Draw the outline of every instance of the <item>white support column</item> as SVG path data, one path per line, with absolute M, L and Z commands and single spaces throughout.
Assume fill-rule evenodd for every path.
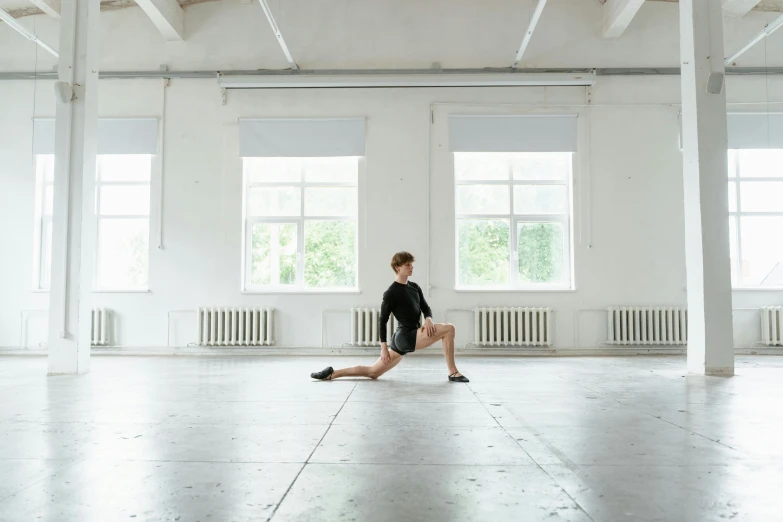
M 621 37 L 646 0 L 607 0 L 603 7 L 603 37 L 609 39 L 615 39 Z
M 173 42 L 184 41 L 185 37 L 184 22 L 184 11 L 176 0 L 136 0 L 137 5 L 144 11 L 168 42 Z
M 726 94 L 723 85 L 723 37 L 721 4 L 713 0 L 680 0 L 681 57 L 684 201 L 688 307 L 688 340 L 687 359 L 689 372 L 711 375 L 734 375 L 734 360 L 728 219 L 727 148 Z
M 724 12 L 727 16 L 735 18 L 740 18 L 744 16 L 753 9 L 756 5 L 760 3 L 760 0 L 723 0 L 722 4 Z
M 61 0 L 30 0 L 30 2 L 37 6 L 40 9 L 47 15 L 56 19 L 60 19 L 61 4 Z
M 100 11 L 100 0 L 63 0 L 61 9 L 59 77 L 57 89 L 52 261 L 48 355 L 49 374 L 75 374 L 89 372 L 91 329 L 91 292 L 96 237 L 94 209 L 98 79 L 98 26 Z

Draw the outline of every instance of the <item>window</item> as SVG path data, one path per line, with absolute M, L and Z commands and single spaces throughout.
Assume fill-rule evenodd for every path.
M 118 155 L 98 155 L 97 162 L 96 198 L 97 234 L 95 290 L 146 290 L 148 285 L 150 186 L 152 163 L 152 155 Z
M 783 149 L 742 149 L 729 151 L 729 222 L 732 271 L 732 284 L 736 287 L 783 287 L 783 191 Z
M 334 290 L 351 290 L 357 288 L 357 267 L 358 157 L 244 157 L 244 290 L 286 291 L 309 290 L 321 291 Z
M 95 290 L 146 290 L 148 283 L 150 187 L 152 164 L 152 155 L 101 155 L 97 156 L 96 191 L 97 239 L 96 250 L 96 267 L 94 285 Z M 54 172 L 54 155 L 40 153 L 36 158 L 37 184 L 37 229 L 36 254 L 39 290 L 48 290 L 50 286 L 52 230 L 52 211 Z
M 570 189 L 573 152 L 454 152 L 456 192 L 456 289 L 566 289 L 571 287 L 570 248 Z
M 34 274 L 35 280 L 34 287 L 40 290 L 46 290 L 50 289 L 51 269 L 52 220 L 53 208 L 54 170 L 54 155 L 48 154 L 35 155 L 36 175 L 36 220 L 34 265 L 36 269 Z

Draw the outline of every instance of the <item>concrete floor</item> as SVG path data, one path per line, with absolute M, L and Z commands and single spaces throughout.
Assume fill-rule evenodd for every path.
M 473 380 L 469 385 L 448 383 L 441 357 L 413 356 L 379 381 L 353 380 L 311 383 L 307 374 L 331 364 L 335 367 L 367 362 L 369 358 L 275 357 L 94 357 L 90 375 L 46 377 L 46 358 L 0 356 L 0 521 L 256 521 L 261 520 L 452 521 L 623 520 L 642 521 L 783 520 L 783 357 L 739 357 L 736 378 L 686 376 L 682 357 L 570 358 L 463 358 L 459 368 Z

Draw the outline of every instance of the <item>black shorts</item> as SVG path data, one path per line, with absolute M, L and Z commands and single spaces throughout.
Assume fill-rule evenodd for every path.
M 415 350 L 418 329 L 411 329 L 400 326 L 394 333 L 391 340 L 390 348 L 397 353 L 404 356 L 405 354 L 414 352 Z

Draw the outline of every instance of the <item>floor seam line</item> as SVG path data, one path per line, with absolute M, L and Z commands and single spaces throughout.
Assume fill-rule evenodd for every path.
M 76 465 L 87 461 L 89 459 L 83 458 L 84 459 L 77 460 L 59 469 L 53 473 L 45 476 L 23 488 L 14 492 L 11 494 L 3 498 L 0 498 L 0 504 L 5 501 L 14 496 L 32 487 L 45 480 L 49 479 L 54 476 L 61 472 L 70 468 Z
M 327 427 L 325 431 L 304 463 L 279 501 L 266 521 L 266 522 L 270 522 L 273 518 L 305 468 L 314 454 L 315 453 L 330 430 L 334 422 L 347 403 L 350 397 L 358 385 L 358 381 L 353 387 L 343 402 L 343 403 Z
M 698 436 L 734 451 L 738 451 L 737 449 L 723 443 L 718 440 L 712 439 L 700 433 L 692 431 L 661 417 L 659 417 L 649 412 L 645 409 L 637 410 L 630 405 L 625 403 L 622 401 L 611 396 L 592 389 L 584 385 L 580 385 L 586 389 L 610 399 L 616 402 L 626 408 L 633 411 L 638 411 L 650 417 L 654 418 L 691 434 Z
M 595 522 L 593 518 L 572 495 L 567 492 L 563 486 L 534 459 L 525 448 L 520 445 L 516 438 L 508 432 L 489 410 L 484 403 L 473 390 L 469 385 L 467 385 L 468 389 L 474 394 L 487 412 L 495 421 L 498 425 L 512 440 L 531 460 L 544 474 L 548 476 L 553 483 L 557 485 L 565 495 L 569 497 L 579 509 L 582 512 L 592 521 Z

